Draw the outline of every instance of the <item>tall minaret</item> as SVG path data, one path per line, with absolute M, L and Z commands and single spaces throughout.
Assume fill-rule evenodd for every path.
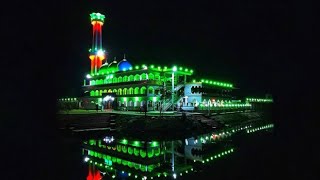
M 98 13 L 91 13 L 90 15 L 91 21 L 92 26 L 93 24 L 93 34 L 92 47 L 89 51 L 90 53 L 89 57 L 91 61 L 91 74 L 97 74 L 98 71 L 102 64 L 103 59 L 107 59 L 105 51 L 102 47 L 102 27 L 104 22 L 105 16 L 105 15 Z

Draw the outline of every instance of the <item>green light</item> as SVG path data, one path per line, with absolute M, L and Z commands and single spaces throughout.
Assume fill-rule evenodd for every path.
M 193 70 L 190 70 L 191 73 L 193 73 Z
M 153 140 L 152 145 L 154 147 L 159 145 L 158 142 L 154 141 Z
M 154 68 L 154 65 L 152 65 L 149 67 Z
M 186 72 L 189 70 L 186 68 L 185 71 Z
M 161 70 L 161 68 L 162 67 L 158 66 L 158 70 Z
M 164 66 L 164 70 L 168 69 L 167 68 L 167 66 Z
M 127 144 L 129 142 L 125 139 L 123 139 L 122 142 L 123 144 Z
M 181 67 L 179 67 L 179 70 L 182 71 L 184 69 Z
M 112 175 L 112 178 L 115 178 L 115 175 Z
M 197 81 L 195 80 L 191 81 L 194 83 Z
M 132 70 L 132 67 L 129 67 L 129 70 Z
M 135 65 L 135 69 L 139 69 L 139 68 L 138 64 L 136 67 Z
M 99 21 L 104 22 L 105 17 L 106 16 L 100 13 L 91 13 L 90 15 L 91 21 Z
M 137 178 L 137 175 L 135 175 L 135 178 Z
M 141 145 L 140 144 L 140 142 L 138 141 L 134 141 L 134 145 L 137 146 Z
M 128 173 L 128 176 L 131 176 L 131 173 Z

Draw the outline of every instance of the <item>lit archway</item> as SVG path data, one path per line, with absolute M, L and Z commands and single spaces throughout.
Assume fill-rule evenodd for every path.
M 154 78 L 155 78 L 153 73 L 149 73 L 149 75 L 148 79 L 150 80 L 154 80 Z
M 121 77 L 122 76 L 118 77 L 118 83 L 119 83 L 123 82 L 123 78 Z
M 134 76 L 132 75 L 130 75 L 128 81 L 134 81 Z
M 134 90 L 134 94 L 139 94 L 139 87 L 136 87 Z
M 136 74 L 134 77 L 134 81 L 140 81 L 140 75 Z
M 127 95 L 127 93 L 128 89 L 126 88 L 124 88 L 123 91 L 123 95 Z
M 118 95 L 122 95 L 122 89 L 120 87 L 117 92 L 118 92 Z
M 144 85 L 142 88 L 141 86 L 140 93 L 141 94 L 145 94 L 146 92 L 146 87 Z

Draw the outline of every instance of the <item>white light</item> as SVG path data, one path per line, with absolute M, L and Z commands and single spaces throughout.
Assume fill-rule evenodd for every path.
M 114 98 L 114 97 L 107 95 L 108 96 L 104 97 L 103 101 L 105 101 L 112 100 L 113 102 Z
M 110 137 L 106 137 L 103 139 L 106 143 L 110 143 L 114 141 L 114 139 L 112 135 L 110 139 Z
M 175 65 L 172 70 L 175 72 L 176 70 L 177 72 L 177 67 Z
M 92 75 L 88 74 L 87 73 L 86 78 L 90 79 L 92 77 L 90 76 Z
M 89 157 L 85 157 L 84 160 L 86 162 L 88 162 L 90 158 Z
M 104 56 L 104 53 L 101 49 L 97 51 L 97 55 L 100 56 Z
M 173 175 L 174 180 L 175 178 L 176 180 L 176 176 L 177 176 L 175 172 Z

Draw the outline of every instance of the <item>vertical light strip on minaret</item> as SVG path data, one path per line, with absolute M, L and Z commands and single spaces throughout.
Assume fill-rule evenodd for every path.
M 106 16 L 100 13 L 90 13 L 91 23 L 93 27 L 93 31 L 92 50 L 91 48 L 90 53 L 89 57 L 91 61 L 91 74 L 97 74 L 98 71 L 102 64 L 102 60 L 106 59 L 106 56 L 105 51 L 102 47 L 102 28 L 104 21 L 105 17 Z

